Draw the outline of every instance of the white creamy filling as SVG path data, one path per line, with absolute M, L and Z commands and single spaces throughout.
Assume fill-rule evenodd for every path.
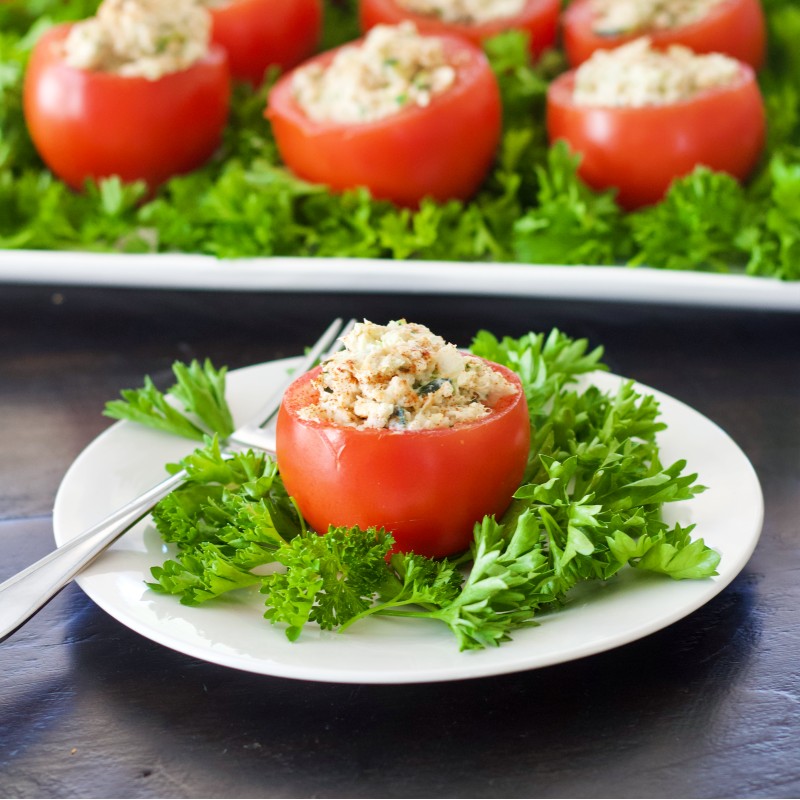
M 104 0 L 95 16 L 74 25 L 64 43 L 64 60 L 73 68 L 108 72 L 130 77 L 144 77 L 154 81 L 166 74 L 186 69 L 208 52 L 211 29 L 210 13 L 193 0 Z
M 360 45 L 351 45 L 341 48 L 327 67 L 311 64 L 296 70 L 292 80 L 294 97 L 306 115 L 313 120 L 346 123 L 365 123 L 388 117 L 409 106 L 427 107 L 435 96 L 449 89 L 456 80 L 456 66 L 448 62 L 441 39 L 419 35 L 414 25 L 406 22 L 396 26 L 379 25 L 372 29 Z
M 667 104 L 687 100 L 706 90 L 730 85 L 738 79 L 741 68 L 736 60 L 720 54 L 698 55 L 686 47 L 674 45 L 663 51 L 654 49 L 646 36 L 613 50 L 598 50 L 576 70 L 573 100 L 577 105 L 591 106 L 636 107 Z
M 449 23 L 470 24 L 478 24 L 511 17 L 520 13 L 524 7 L 526 0 L 397 0 L 398 5 L 408 11 L 419 15 L 435 17 Z
M 321 375 L 313 383 L 319 400 L 299 410 L 301 419 L 360 429 L 424 430 L 451 427 L 459 423 L 472 422 L 485 417 L 498 400 L 517 391 L 514 385 L 480 359 L 464 354 L 422 325 L 399 320 L 380 326 L 367 321 L 359 324 L 342 340 L 345 348 L 323 363 Z
M 594 14 L 593 31 L 600 35 L 613 35 L 652 31 L 680 27 L 694 23 L 705 17 L 711 9 L 726 0 L 592 0 L 591 5 Z

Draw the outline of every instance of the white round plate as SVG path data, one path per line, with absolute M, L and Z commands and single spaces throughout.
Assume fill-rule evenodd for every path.
M 684 458 L 708 490 L 691 501 L 665 506 L 668 522 L 696 523 L 695 533 L 722 554 L 718 577 L 699 581 L 680 581 L 627 569 L 607 583 L 584 588 L 559 612 L 540 616 L 540 626 L 515 632 L 512 642 L 484 651 L 459 652 L 454 638 L 445 626 L 432 621 L 374 618 L 354 626 L 345 633 L 323 632 L 309 624 L 295 644 L 287 641 L 282 628 L 263 620 L 263 596 L 245 589 L 202 607 L 183 607 L 175 597 L 158 594 L 144 586 L 152 568 L 170 556 L 151 523 L 144 520 L 110 548 L 76 580 L 89 597 L 121 623 L 156 642 L 202 660 L 255 673 L 299 679 L 347 683 L 408 683 L 454 680 L 508 673 L 560 663 L 617 647 L 665 627 L 693 612 L 720 592 L 743 568 L 758 541 L 763 519 L 763 499 L 757 476 L 743 452 L 719 427 L 686 405 L 655 390 L 639 387 L 659 399 L 663 420 L 669 427 L 660 436 L 664 464 Z M 126 422 L 118 422 L 87 447 L 65 475 L 56 498 L 54 513 L 55 542 L 63 544 L 164 477 L 164 466 L 191 451 L 192 443 Z M 255 414 L 275 382 L 295 361 L 286 359 L 238 370 L 228 375 L 228 397 L 237 422 Z M 622 379 L 597 372 L 589 379 L 603 390 L 614 390 Z

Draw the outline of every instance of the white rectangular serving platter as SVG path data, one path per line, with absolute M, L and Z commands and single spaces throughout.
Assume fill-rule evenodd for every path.
M 0 283 L 161 289 L 206 290 L 436 294 L 550 298 L 591 301 L 646 303 L 778 311 L 800 311 L 800 281 L 792 283 L 743 275 L 658 270 L 641 267 L 575 266 L 335 258 L 277 257 L 226 260 L 204 255 L 172 253 L 162 254 L 116 254 L 70 251 L 0 250 Z

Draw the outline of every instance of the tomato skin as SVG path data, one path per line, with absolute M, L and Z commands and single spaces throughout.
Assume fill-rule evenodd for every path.
M 312 121 L 294 100 L 291 87 L 292 73 L 287 73 L 274 86 L 269 96 L 266 114 L 271 123 L 280 154 L 290 169 L 305 180 L 326 185 L 336 192 L 365 185 L 376 198 L 389 200 L 401 206 L 417 206 L 426 195 L 440 201 L 469 198 L 477 189 L 491 166 L 500 137 L 502 107 L 497 82 L 483 53 L 472 44 L 452 36 L 441 36 L 448 58 L 458 60 L 457 78 L 453 86 L 433 99 L 427 107 L 407 107 L 394 115 L 372 122 L 350 124 Z M 331 50 L 307 62 L 328 65 L 337 51 Z
M 427 431 L 357 430 L 301 420 L 296 411 L 315 400 L 311 382 L 319 370 L 300 377 L 286 392 L 277 420 L 277 458 L 283 482 L 311 527 L 325 533 L 330 526 L 384 527 L 394 535 L 397 550 L 436 558 L 466 550 L 472 541 L 474 524 L 486 514 L 502 515 L 522 479 L 528 455 L 530 430 L 526 400 L 517 376 L 505 367 L 490 364 L 520 388 L 517 394 L 502 399 L 488 416 L 479 421 L 447 429 Z
M 117 175 L 124 181 L 144 180 L 152 189 L 174 174 L 190 171 L 205 162 L 219 145 L 227 118 L 230 92 L 227 58 L 223 49 L 213 45 L 207 55 L 185 70 L 168 74 L 155 81 L 73 68 L 63 63 L 61 45 L 72 25 L 55 26 L 42 36 L 33 50 L 24 81 L 23 106 L 30 135 L 41 157 L 52 171 L 74 189 L 82 188 L 86 179 Z
M 728 0 L 711 9 L 707 16 L 696 22 L 678 28 L 609 36 L 596 35 L 592 29 L 593 15 L 589 0 L 573 0 L 563 15 L 562 22 L 564 48 L 571 66 L 576 67 L 588 59 L 595 50 L 616 48 L 646 33 L 657 47 L 666 47 L 673 44 L 682 44 L 697 53 L 723 53 L 742 61 L 757 69 L 763 64 L 766 44 L 766 28 L 764 14 L 759 0 Z
M 212 40 L 227 50 L 232 76 L 257 86 L 262 83 L 265 71 L 269 66 L 275 65 L 285 70 L 293 67 L 316 51 L 321 36 L 323 12 L 321 0 L 231 0 L 229 4 L 209 8 L 212 18 Z
M 673 179 L 689 173 L 699 164 L 725 172 L 740 180 L 746 179 L 757 163 L 765 140 L 765 111 L 753 70 L 747 64 L 741 64 L 741 80 L 731 86 L 707 91 L 688 100 L 666 105 L 631 108 L 578 106 L 572 100 L 575 71 L 564 73 L 550 85 L 547 98 L 547 125 L 550 142 L 563 138 L 573 151 L 583 155 L 578 175 L 594 189 L 618 188 L 617 200 L 623 208 L 630 209 L 654 203 L 662 199 Z
M 361 29 L 365 32 L 379 24 L 395 25 L 406 20 L 414 22 L 420 32 L 437 35 L 447 33 L 459 35 L 478 45 L 488 38 L 509 29 L 517 29 L 527 32 L 530 37 L 530 49 L 534 58 L 555 44 L 559 24 L 560 0 L 527 0 L 522 11 L 514 16 L 472 25 L 444 22 L 431 16 L 412 13 L 398 5 L 394 0 L 360 0 L 359 10 Z

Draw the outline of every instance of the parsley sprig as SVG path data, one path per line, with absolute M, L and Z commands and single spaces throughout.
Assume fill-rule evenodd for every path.
M 435 560 L 412 554 L 392 553 L 393 537 L 383 529 L 333 528 L 321 536 L 308 529 L 282 485 L 276 465 L 269 457 L 251 452 L 224 456 L 215 436 L 181 463 L 190 476 L 187 483 L 159 504 L 153 516 L 161 536 L 177 548 L 177 556 L 152 570 L 155 590 L 179 596 L 185 604 L 196 605 L 235 589 L 260 586 L 266 605 L 265 617 L 296 641 L 307 624 L 342 632 L 366 618 L 398 617 L 431 619 L 448 626 L 461 650 L 496 646 L 510 639 L 514 630 L 536 624 L 536 616 L 567 603 L 570 591 L 580 583 L 611 580 L 623 567 L 663 574 L 674 579 L 700 579 L 715 575 L 720 556 L 700 539 L 692 539 L 693 526 L 667 525 L 662 514 L 663 503 L 689 500 L 704 489 L 682 461 L 666 466 L 661 463 L 656 436 L 663 428 L 656 400 L 625 380 L 615 392 L 605 392 L 587 382 L 578 384 L 580 377 L 604 368 L 601 348 L 590 350 L 587 343 L 557 331 L 500 340 L 484 330 L 473 339 L 472 351 L 516 370 L 528 398 L 533 435 L 526 475 L 502 519 L 487 517 L 476 524 L 471 550 L 460 558 Z M 188 398 L 197 394 L 193 383 L 220 385 L 197 368 L 186 371 L 181 391 Z M 258 567 L 274 565 L 265 576 Z M 161 404 L 153 402 L 155 416 Z
M 202 364 L 195 359 L 188 365 L 176 361 L 172 367 L 176 382 L 166 393 L 161 392 L 149 376 L 145 376 L 143 388 L 122 390 L 122 400 L 107 401 L 103 415 L 120 420 L 127 420 L 190 439 L 203 440 L 205 436 L 216 433 L 225 438 L 234 431 L 233 420 L 225 398 L 226 368 L 216 369 L 208 359 Z

